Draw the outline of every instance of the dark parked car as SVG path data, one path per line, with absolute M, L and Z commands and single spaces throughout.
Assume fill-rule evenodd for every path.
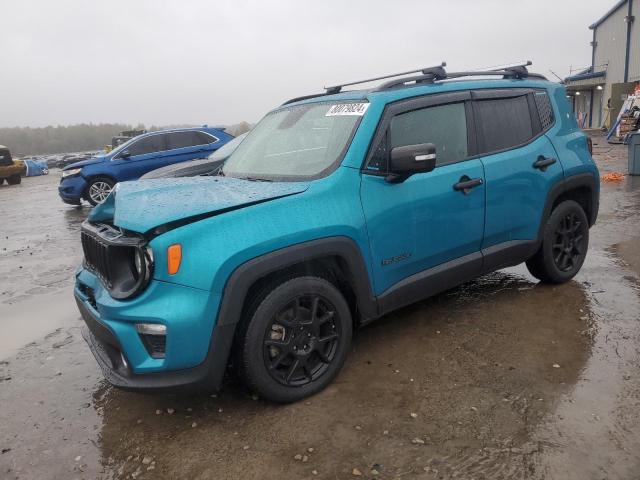
M 206 158 L 193 160 L 160 168 L 147 173 L 140 178 L 141 180 L 163 178 L 191 177 L 202 175 L 210 175 L 216 173 L 229 156 L 234 152 L 247 134 L 248 133 L 244 133 L 235 138 L 210 155 Z

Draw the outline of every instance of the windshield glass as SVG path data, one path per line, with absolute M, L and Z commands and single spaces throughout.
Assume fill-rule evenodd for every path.
M 368 103 L 313 103 L 287 108 L 273 112 L 265 116 L 242 142 L 226 162 L 223 168 L 224 175 L 242 178 L 273 180 L 294 180 L 317 178 L 327 174 L 342 156 L 359 120 L 368 107 Z

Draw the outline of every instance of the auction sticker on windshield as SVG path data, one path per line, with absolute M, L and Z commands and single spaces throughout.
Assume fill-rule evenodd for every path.
M 345 103 L 343 104 L 336 104 L 331 106 L 329 110 L 324 116 L 336 116 L 349 115 L 362 116 L 366 111 L 370 103 Z

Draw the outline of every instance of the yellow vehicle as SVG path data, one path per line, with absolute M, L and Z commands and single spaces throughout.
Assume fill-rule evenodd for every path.
M 20 184 L 22 175 L 25 173 L 25 164 L 21 161 L 14 161 L 8 148 L 4 146 L 0 145 L 0 185 L 6 180 L 9 185 L 13 185 Z

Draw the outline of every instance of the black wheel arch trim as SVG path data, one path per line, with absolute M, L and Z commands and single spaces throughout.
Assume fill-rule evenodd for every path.
M 591 211 L 586 213 L 588 217 L 590 227 L 594 225 L 597 218 L 599 207 L 599 178 L 594 173 L 583 173 L 571 176 L 560 181 L 553 186 L 548 193 L 538 233 L 538 240 L 542 239 L 542 233 L 544 229 L 546 221 L 551 214 L 552 209 L 555 202 L 561 195 L 577 188 L 586 187 L 590 190 L 591 196 Z
M 367 267 L 361 251 L 354 241 L 348 237 L 340 236 L 332 236 L 296 244 L 259 256 L 240 265 L 232 274 L 226 284 L 223 293 L 218 316 L 218 325 L 236 324 L 240 321 L 244 301 L 250 288 L 257 280 L 277 271 L 305 262 L 328 257 L 338 257 L 345 261 L 348 267 L 348 280 L 356 294 L 358 310 L 365 319 L 377 316 L 377 304 L 372 290 Z
M 257 257 L 238 266 L 229 278 L 225 285 L 214 331 L 205 363 L 211 364 L 206 370 L 211 377 L 210 381 L 216 389 L 220 385 L 230 356 L 236 329 L 242 315 L 246 297 L 251 287 L 257 280 L 277 271 L 311 260 L 330 257 L 338 257 L 347 262 L 349 281 L 356 295 L 357 306 L 361 317 L 361 323 L 366 323 L 378 317 L 378 304 L 372 290 L 364 257 L 353 239 L 343 236 L 333 236 L 291 245 Z M 220 331 L 226 332 L 221 337 L 216 333 Z

